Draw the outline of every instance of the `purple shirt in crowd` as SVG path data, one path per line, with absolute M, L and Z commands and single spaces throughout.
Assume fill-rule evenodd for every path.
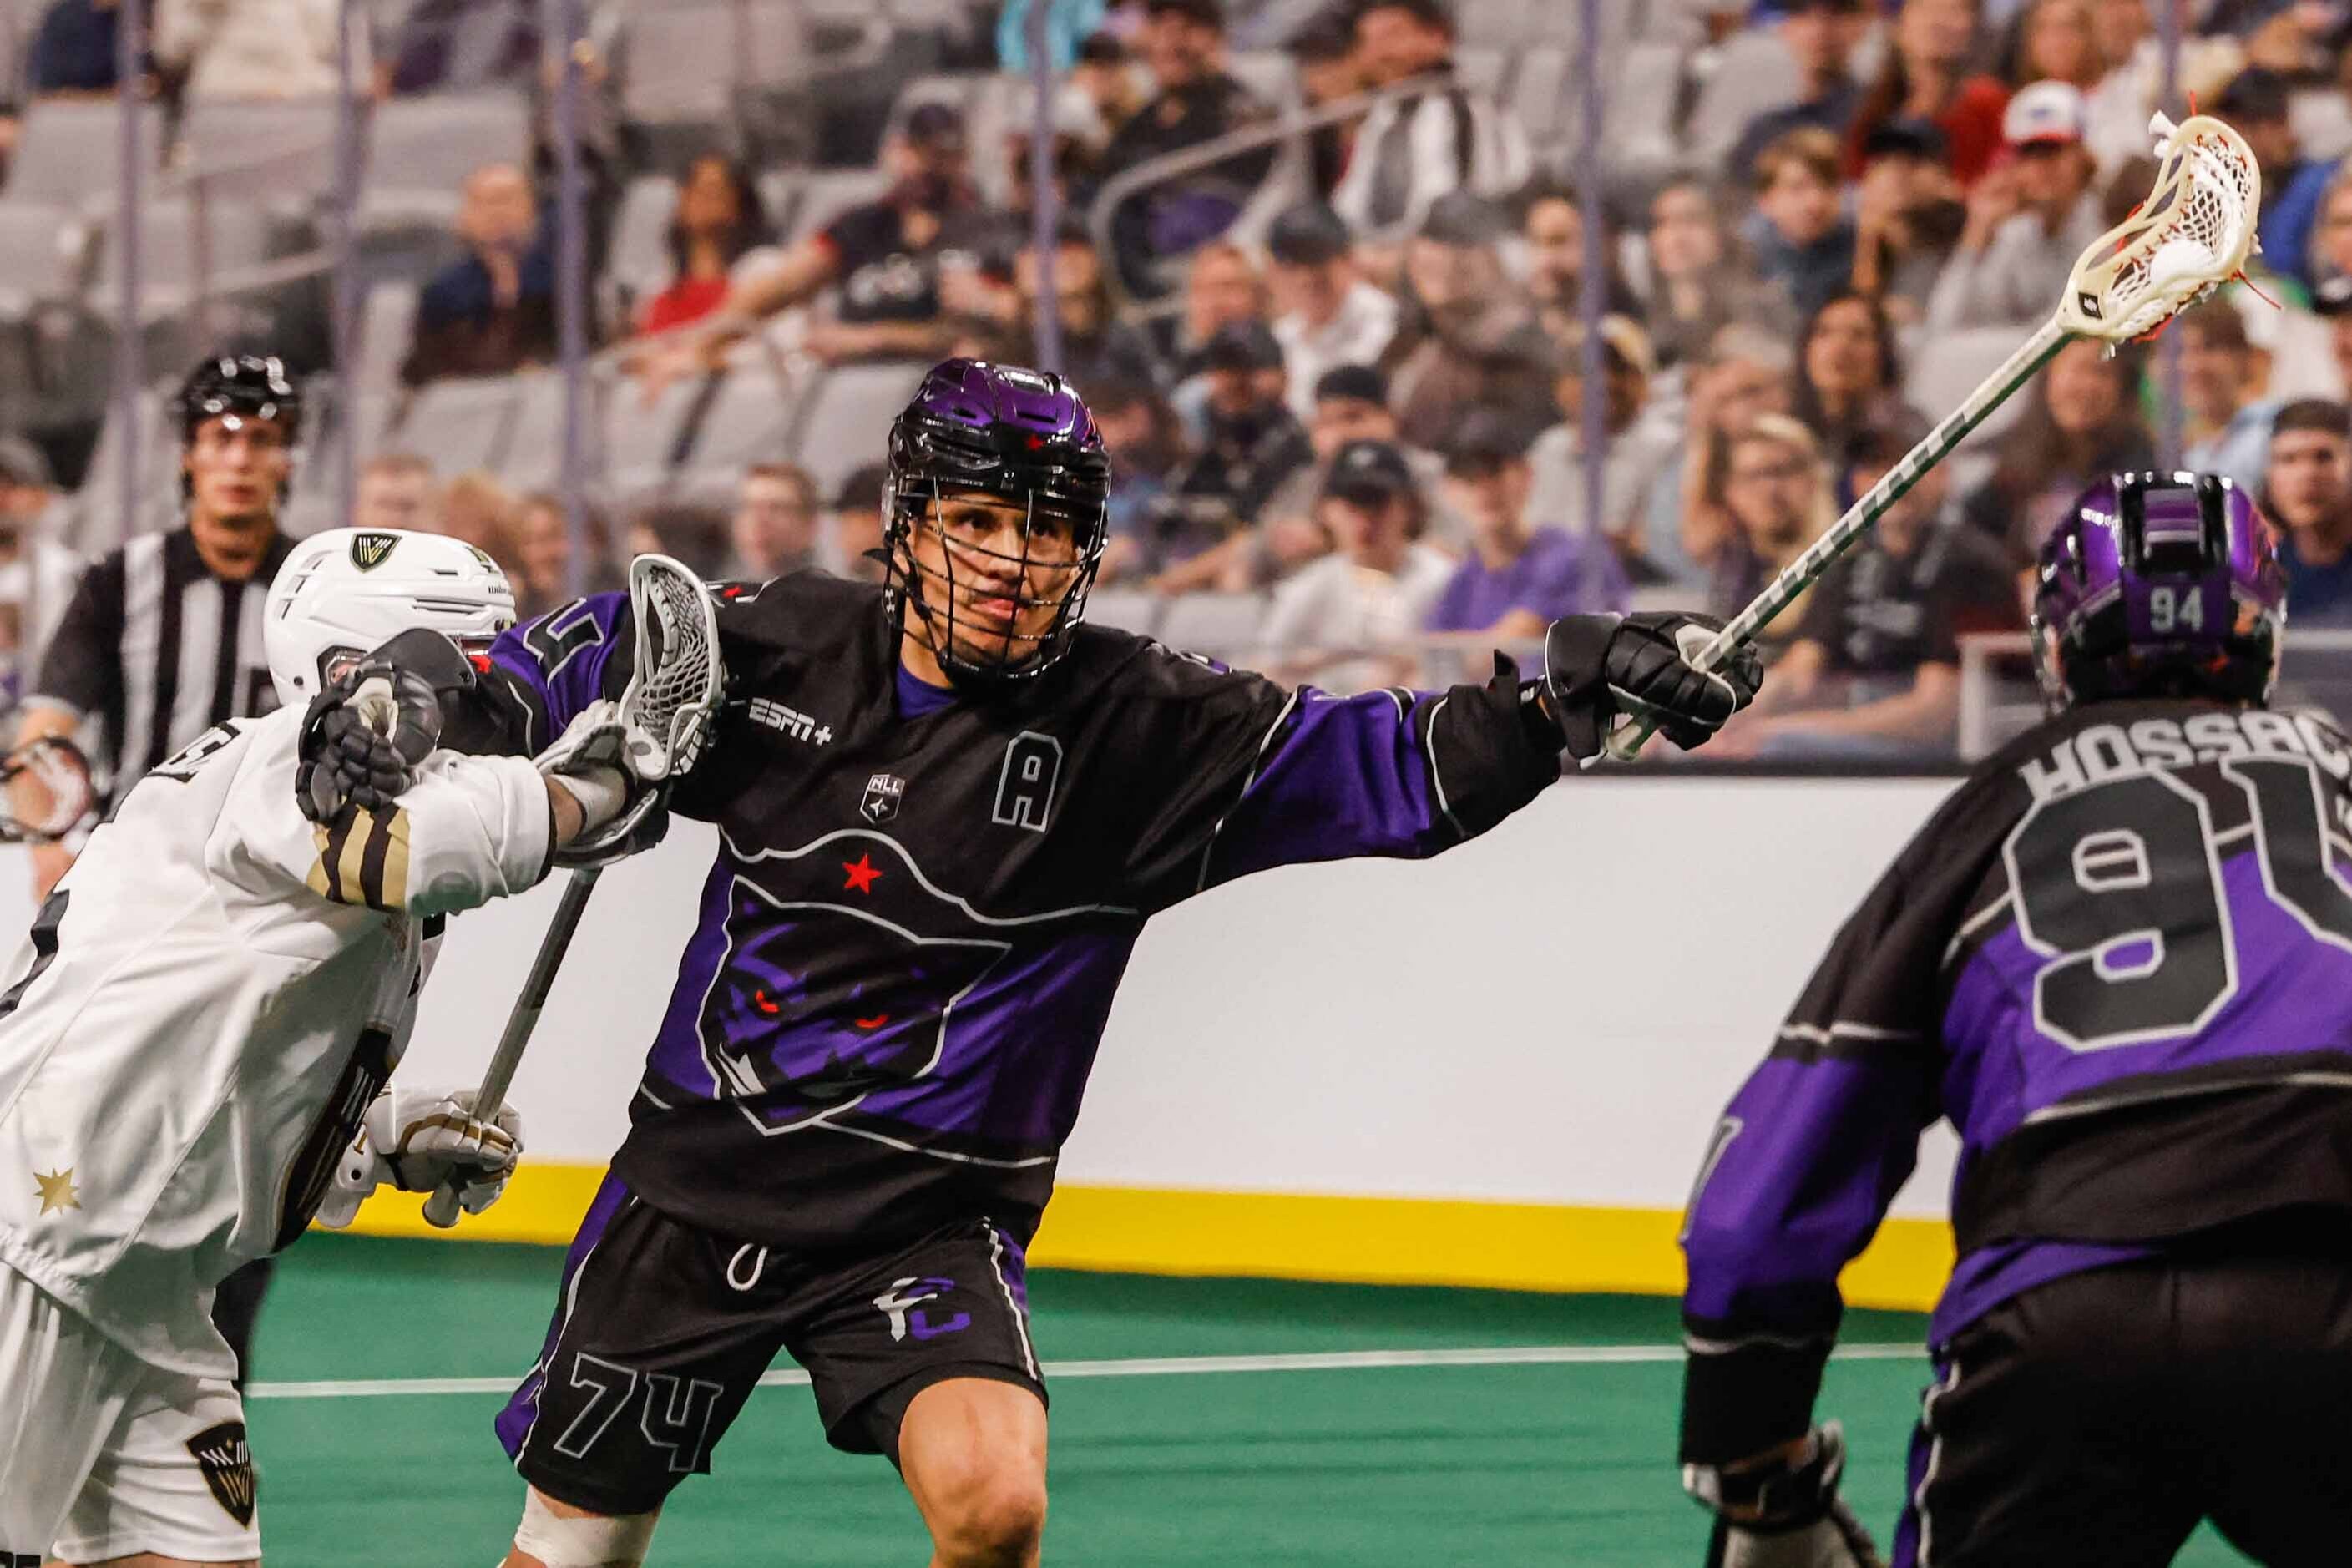
M 1548 620 L 1572 614 L 1624 609 L 1628 587 L 1612 551 L 1595 534 L 1572 534 L 1554 528 L 1538 528 L 1518 557 L 1502 569 L 1492 569 L 1475 550 L 1462 562 L 1430 612 L 1425 629 L 1435 632 L 1486 630 L 1513 609 L 1528 609 Z

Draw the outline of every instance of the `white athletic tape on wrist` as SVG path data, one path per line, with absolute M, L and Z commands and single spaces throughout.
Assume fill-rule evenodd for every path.
M 515 1548 L 544 1563 L 546 1568 L 638 1568 L 647 1552 L 659 1515 L 656 1511 L 627 1516 L 564 1518 L 552 1513 L 536 1489 L 529 1489 L 522 1518 L 514 1538 Z
M 628 786 L 617 769 L 599 766 L 574 773 L 557 773 L 547 775 L 579 804 L 583 815 L 582 836 L 592 833 L 613 820 L 629 803 Z

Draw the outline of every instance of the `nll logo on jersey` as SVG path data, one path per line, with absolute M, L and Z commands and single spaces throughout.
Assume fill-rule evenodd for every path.
M 766 699 L 754 699 L 750 705 L 750 716 L 753 721 L 776 729 L 798 740 L 823 746 L 830 743 L 834 731 L 813 718 L 780 702 Z
M 362 531 L 353 537 L 350 551 L 352 562 L 362 572 L 371 571 L 383 563 L 399 542 L 399 537 L 393 533 Z
M 860 815 L 866 820 L 877 825 L 896 818 L 906 786 L 904 779 L 887 773 L 877 773 L 870 778 L 860 805 Z
M 255 1513 L 257 1483 L 247 1443 L 247 1429 L 241 1420 L 218 1424 L 189 1439 L 185 1446 L 197 1463 L 206 1485 L 222 1508 L 242 1527 L 250 1525 Z

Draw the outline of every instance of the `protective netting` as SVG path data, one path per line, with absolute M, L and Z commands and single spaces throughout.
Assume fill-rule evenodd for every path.
M 666 556 L 637 557 L 630 570 L 630 589 L 638 638 L 635 671 L 621 700 L 622 712 L 667 749 L 672 777 L 693 768 L 723 680 L 713 603 L 705 585 L 688 568 Z
M 2118 341 L 2145 336 L 2189 302 L 2236 274 L 2252 253 L 2260 203 L 2260 174 L 2253 155 L 2239 134 L 2219 120 L 2200 116 L 2169 132 L 2161 146 L 2162 161 L 2151 195 L 2133 216 L 2095 243 L 2077 263 L 2061 320 L 2069 331 Z

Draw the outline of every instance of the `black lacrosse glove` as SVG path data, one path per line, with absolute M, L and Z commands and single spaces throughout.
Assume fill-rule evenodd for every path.
M 443 720 L 439 696 L 430 679 L 379 656 L 371 656 L 315 698 L 306 713 L 298 750 L 297 798 L 305 816 L 318 824 L 332 823 L 352 804 L 373 811 L 384 810 L 411 785 L 415 770 L 438 745 Z M 385 735 L 369 722 L 368 705 L 358 701 L 364 688 L 372 701 L 388 697 L 393 710 L 391 734 Z
M 1566 616 L 1553 622 L 1547 632 L 1542 703 L 1570 752 L 1580 759 L 1596 754 L 1614 721 L 1621 717 L 1650 724 L 1678 747 L 1690 751 L 1705 743 L 1738 710 L 1754 700 L 1763 674 L 1754 649 L 1742 647 L 1712 669 L 1700 670 L 1693 661 L 1725 624 L 1710 616 L 1674 612 L 1643 612 L 1622 616 L 1600 614 Z

